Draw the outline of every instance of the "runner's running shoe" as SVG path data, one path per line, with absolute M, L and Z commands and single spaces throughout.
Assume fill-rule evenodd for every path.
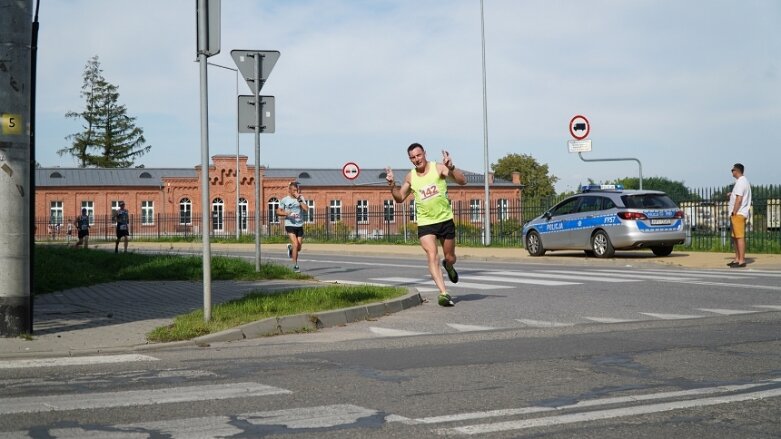
M 293 269 L 295 273 L 296 272 L 299 273 L 300 271 L 300 267 L 298 265 L 294 265 Z
M 438 295 L 438 304 L 441 306 L 446 307 L 450 307 L 454 306 L 454 303 L 450 295 L 446 293 Z
M 288 258 L 291 259 L 292 257 L 292 244 L 287 244 L 287 250 Z
M 446 260 L 443 259 L 442 264 L 446 271 L 448 275 L 449 279 L 452 283 L 458 283 L 459 279 L 458 273 L 457 272 L 453 266 L 448 267 Z

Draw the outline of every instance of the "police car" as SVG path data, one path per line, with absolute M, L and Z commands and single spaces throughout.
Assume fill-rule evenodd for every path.
M 584 250 L 587 255 L 602 258 L 612 257 L 616 250 L 650 248 L 656 256 L 666 256 L 671 253 L 675 244 L 681 244 L 685 241 L 684 213 L 664 192 L 648 190 L 624 190 L 622 185 L 587 185 L 582 187 L 581 192 L 562 201 L 538 217 L 525 224 L 522 231 L 525 247 L 531 256 L 541 256 L 551 250 Z

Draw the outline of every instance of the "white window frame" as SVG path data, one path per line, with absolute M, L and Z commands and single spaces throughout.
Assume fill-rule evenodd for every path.
M 368 224 L 369 220 L 368 207 L 368 200 L 358 200 L 356 203 L 356 220 L 357 224 Z
M 89 222 L 88 220 L 89 225 L 94 225 L 94 202 L 89 200 L 83 200 L 81 203 L 81 207 L 82 209 L 86 209 L 89 220 Z M 81 215 L 81 210 L 79 210 L 79 215 Z
M 383 200 L 383 223 L 395 223 L 395 204 L 394 200 Z
M 213 200 L 211 204 L 211 215 L 212 231 L 224 231 L 224 214 L 225 204 L 222 198 L 217 197 Z
M 342 211 L 341 200 L 330 200 L 329 207 L 328 218 L 329 222 L 335 223 L 336 222 L 341 222 Z
M 179 204 L 179 221 L 178 219 L 180 225 L 192 225 L 192 203 L 190 199 L 186 197 L 180 199 Z
M 502 221 L 505 221 L 509 219 L 509 203 L 508 199 L 497 199 L 497 218 Z
M 304 201 L 306 202 L 308 206 L 308 210 L 306 212 L 302 212 L 303 217 L 305 223 L 313 224 L 315 221 L 315 202 L 312 200 L 308 199 Z
M 267 220 L 269 224 L 280 224 L 280 219 L 275 210 L 280 207 L 280 201 L 275 197 L 273 197 L 268 200 L 267 205 Z
M 482 222 L 482 217 L 480 209 L 481 203 L 481 199 L 470 199 L 470 218 L 471 222 Z
M 154 217 L 154 200 L 141 200 L 141 225 L 154 225 L 155 222 Z
M 239 198 L 239 213 L 238 211 L 240 230 L 243 231 L 247 231 L 248 223 L 248 199 L 241 197 L 243 198 Z
M 50 201 L 50 218 L 49 225 L 62 225 L 64 218 L 64 205 L 63 201 L 59 200 Z

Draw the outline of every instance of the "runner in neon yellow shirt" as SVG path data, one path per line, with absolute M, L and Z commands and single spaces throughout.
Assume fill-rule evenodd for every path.
M 461 186 L 467 183 L 463 172 L 455 167 L 448 152 L 443 150 L 442 163 L 427 160 L 425 150 L 421 144 L 413 143 L 407 148 L 409 159 L 415 167 L 407 175 L 401 186 L 397 186 L 391 169 L 386 167 L 386 179 L 391 189 L 391 193 L 396 203 L 403 203 L 410 193 L 414 193 L 416 217 L 418 225 L 418 235 L 421 245 L 427 256 L 429 271 L 439 291 L 438 303 L 442 306 L 453 306 L 454 302 L 445 287 L 443 276 L 439 267 L 437 240 L 442 244 L 444 258 L 442 263 L 452 283 L 458 283 L 458 274 L 453 266 L 457 259 L 455 252 L 455 227 L 452 208 L 447 197 L 447 177 Z

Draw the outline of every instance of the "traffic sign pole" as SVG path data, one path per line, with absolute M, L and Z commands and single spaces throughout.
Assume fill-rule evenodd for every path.
M 261 197 L 260 190 L 262 186 L 260 183 L 260 124 L 261 106 L 260 89 L 262 88 L 261 77 L 263 55 L 256 53 L 254 55 L 254 83 L 255 87 L 253 91 L 255 99 L 255 124 L 254 128 L 255 138 L 255 189 L 256 207 L 255 211 L 256 227 L 255 247 L 256 251 L 256 260 L 255 262 L 256 272 L 260 272 L 261 245 L 260 240 L 261 227 L 260 226 L 260 208 Z

